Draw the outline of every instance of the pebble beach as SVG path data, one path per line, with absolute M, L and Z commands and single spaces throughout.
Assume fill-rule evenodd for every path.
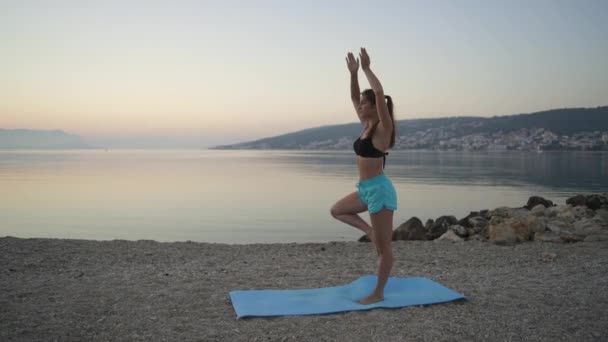
M 312 288 L 343 285 L 375 271 L 375 253 L 371 244 L 355 242 L 303 243 L 233 245 L 190 242 L 169 242 L 112 240 L 108 241 L 49 239 L 28 239 L 0 237 L 0 340 L 5 341 L 604 341 L 608 339 L 608 241 L 557 243 L 533 241 L 512 245 L 498 245 L 482 241 L 393 241 L 395 261 L 392 276 L 429 278 L 465 295 L 469 300 L 441 304 L 393 309 L 378 309 L 323 315 L 236 319 L 229 296 L 231 290 Z

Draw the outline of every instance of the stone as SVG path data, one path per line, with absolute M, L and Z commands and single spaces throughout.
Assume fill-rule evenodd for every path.
M 469 238 L 468 236 L 467 241 L 479 241 L 484 242 L 488 240 L 487 236 L 484 237 L 484 236 L 480 234 L 477 234 L 473 235 L 469 235 Z
M 530 210 L 536 206 L 541 205 L 546 208 L 554 205 L 552 201 L 542 198 L 544 197 L 536 196 L 533 196 L 529 197 L 528 201 L 525 207 L 526 209 Z
M 549 252 L 543 252 L 542 255 L 542 261 L 545 262 L 550 262 L 554 260 L 557 256 L 557 254 Z
M 585 206 L 578 206 L 572 208 L 572 215 L 573 215 L 575 219 L 590 218 L 594 216 L 595 212 L 591 209 Z
M 490 217 L 495 218 L 493 217 L 502 218 L 508 218 L 512 217 L 513 213 L 513 209 L 506 207 L 502 206 L 504 207 L 499 207 L 491 211 L 490 216 Z
M 479 212 L 470 212 L 467 216 L 461 219 L 456 223 L 466 228 L 471 228 L 470 222 L 469 220 L 470 218 L 479 216 Z
M 544 231 L 544 225 L 539 229 L 540 224 L 536 218 L 532 216 L 525 219 L 518 218 L 514 218 L 504 223 L 511 225 L 514 232 L 518 241 L 528 241 L 533 238 L 533 234 L 537 231 Z
M 586 242 L 587 242 L 608 241 L 608 233 L 602 232 L 604 233 L 595 234 L 586 236 L 583 241 Z
M 550 207 L 545 209 L 544 215 L 547 217 L 552 218 L 557 216 L 557 215 L 560 211 L 560 207 L 558 206 L 553 206 L 555 207 Z
M 517 237 L 514 230 L 508 222 L 503 222 L 496 224 L 490 224 L 489 229 L 489 240 L 496 244 L 501 245 L 508 245 L 513 244 L 517 242 Z
M 602 227 L 603 221 L 600 217 L 599 219 L 591 218 L 584 218 L 573 223 L 573 226 L 574 229 L 573 234 L 585 236 L 595 234 L 602 232 Z
M 371 242 L 371 240 L 367 234 L 366 234 L 362 236 L 358 239 L 358 242 Z
M 436 241 L 448 240 L 454 242 L 459 242 L 464 241 L 464 239 L 457 235 L 454 231 L 450 230 L 448 230 L 448 231 L 435 240 Z
M 542 232 L 546 230 L 547 229 L 546 224 L 546 219 L 543 217 L 538 217 L 531 215 L 525 219 L 527 224 L 528 224 L 533 234 L 537 232 Z
M 537 241 L 546 242 L 561 243 L 563 242 L 560 238 L 559 234 L 555 232 L 550 231 L 547 231 L 543 232 L 538 232 L 534 234 L 534 240 Z
M 583 237 L 573 234 L 569 234 L 563 233 L 561 234 L 560 235 L 560 239 L 564 242 L 569 243 L 583 241 Z
M 489 220 L 482 216 L 476 216 L 478 217 L 473 217 L 469 218 L 469 223 L 471 227 L 469 231 L 469 235 L 479 234 L 483 236 L 483 237 L 487 239 L 488 238 L 488 234 Z
M 572 206 L 561 206 L 560 208 L 559 206 L 559 211 L 555 217 L 559 219 L 560 219 L 568 224 L 571 224 L 576 220 Z
M 488 209 L 484 209 L 479 212 L 480 216 L 486 219 L 487 220 L 489 220 L 491 216 L 490 213 L 490 212 Z
M 456 224 L 448 227 L 449 230 L 454 232 L 454 233 L 460 237 L 467 237 L 468 235 L 468 231 L 464 226 L 457 224 Z
M 566 201 L 566 204 L 568 204 L 572 206 L 581 206 L 586 204 L 586 200 L 585 196 L 581 195 L 576 195 L 576 196 L 568 198 Z
M 531 214 L 535 216 L 545 216 L 546 211 L 547 211 L 545 206 L 541 204 L 538 204 L 531 209 Z
M 404 240 L 426 240 L 427 231 L 420 220 L 416 217 L 412 217 L 393 231 L 392 239 L 393 241 Z
M 597 217 L 601 218 L 604 222 L 603 226 L 604 226 L 605 229 L 608 228 L 608 209 L 599 209 L 595 211 L 595 217 Z
M 553 219 L 546 223 L 546 228 L 551 231 L 556 233 L 567 232 L 571 232 L 573 228 L 570 224 L 566 222 L 562 219 Z
M 523 208 L 514 208 L 512 211 L 512 217 L 517 218 L 524 218 L 528 216 L 529 216 L 530 212 L 528 209 L 521 207 Z
M 578 195 L 567 199 L 565 203 L 572 205 L 573 207 L 580 206 L 585 206 L 592 210 L 600 209 L 603 205 L 608 205 L 608 197 L 604 195 L 594 194 L 588 195 Z
M 453 216 L 442 216 L 435 220 L 429 231 L 428 229 L 427 236 L 428 240 L 432 240 L 441 236 L 447 231 L 449 226 L 457 223 L 459 221 Z

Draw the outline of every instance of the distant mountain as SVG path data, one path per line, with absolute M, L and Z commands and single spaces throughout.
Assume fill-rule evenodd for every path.
M 593 108 L 576 108 L 558 109 L 526 114 L 487 117 L 452 117 L 427 119 L 397 120 L 397 140 L 394 149 L 462 149 L 466 150 L 503 149 L 608 149 L 608 106 Z M 346 124 L 318 127 L 242 143 L 212 147 L 212 149 L 349 149 L 354 141 L 361 133 L 361 123 Z
M 76 135 L 66 133 L 60 130 L 39 130 L 17 129 L 12 130 L 0 129 L 0 149 L 90 149 L 95 147 L 91 146 L 84 142 L 82 138 Z

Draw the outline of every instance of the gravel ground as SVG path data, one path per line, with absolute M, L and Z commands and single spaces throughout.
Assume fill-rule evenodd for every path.
M 608 341 L 608 241 L 565 244 L 532 242 L 511 246 L 499 246 L 484 242 L 448 242 L 397 241 L 393 243 L 395 264 L 392 275 L 401 277 L 418 276 L 430 278 L 467 296 L 470 300 L 427 306 L 396 309 L 378 309 L 317 316 L 295 316 L 237 319 L 228 295 L 230 290 L 308 288 L 343 285 L 375 270 L 375 252 L 369 243 L 340 242 L 321 244 L 268 244 L 234 245 L 186 242 L 162 243 L 147 240 L 133 241 L 116 240 L 106 241 L 44 239 L 22 239 L 7 237 L 0 239 L 0 341 L 330 341 Z

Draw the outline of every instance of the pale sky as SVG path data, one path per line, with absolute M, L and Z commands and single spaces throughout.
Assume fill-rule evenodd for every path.
M 364 45 L 371 56 L 372 68 L 396 103 L 396 119 L 429 118 L 461 115 L 482 116 L 504 115 L 567 107 L 591 107 L 608 104 L 608 1 L 540 1 L 286 1 L 56 1 L 0 0 L 0 128 L 59 129 L 88 138 L 155 137 L 196 138 L 210 145 L 266 137 L 317 126 L 358 122 L 349 98 L 349 75 L 343 57 Z M 369 87 L 364 75 L 360 73 L 361 89 Z

